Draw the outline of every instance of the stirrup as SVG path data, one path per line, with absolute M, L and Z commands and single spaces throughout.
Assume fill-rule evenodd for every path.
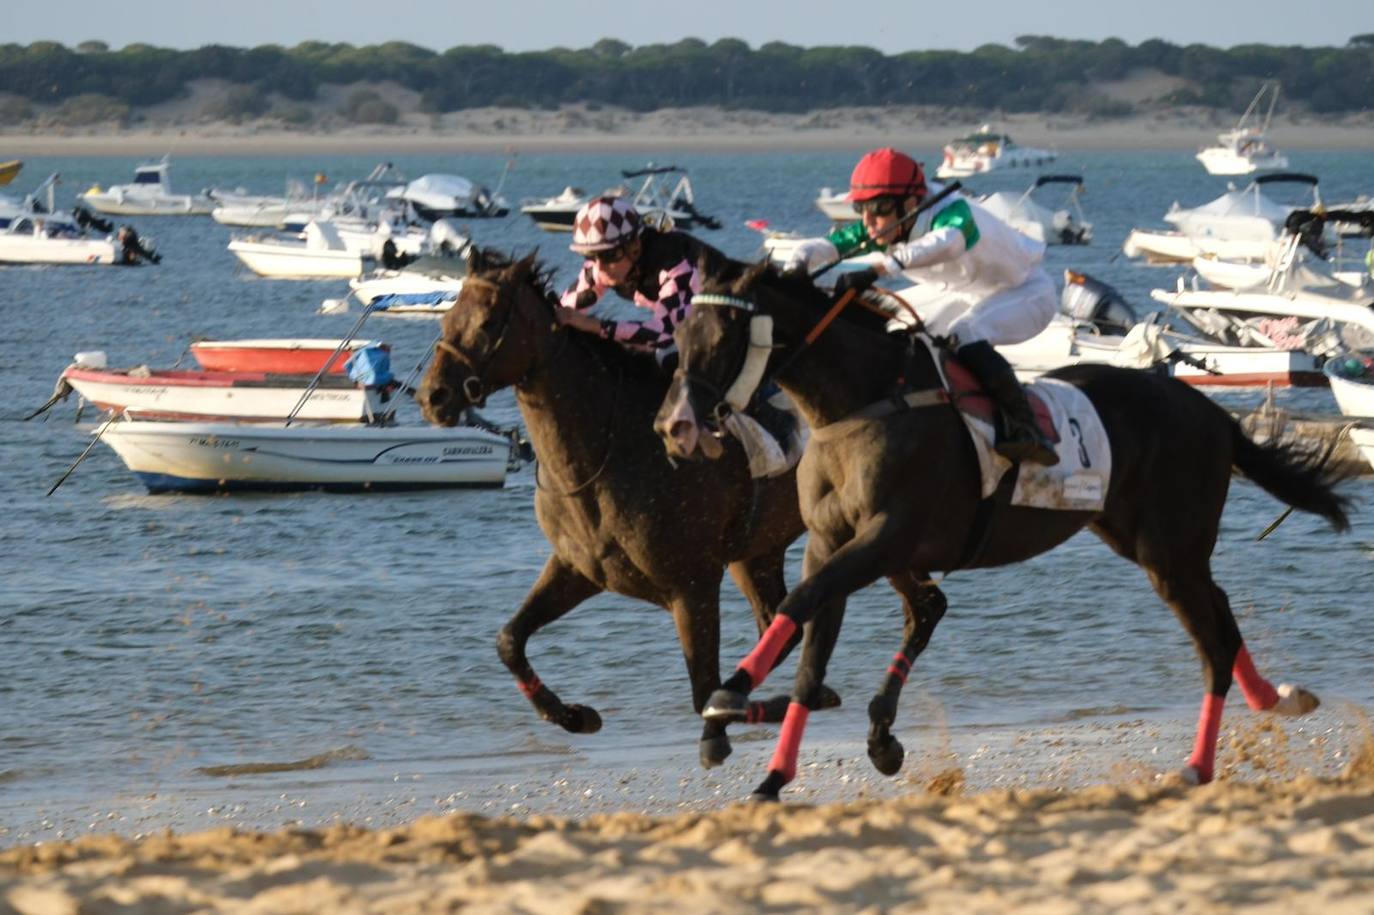
M 1043 466 L 1056 466 L 1060 459 L 1054 449 L 1037 437 L 998 440 L 993 449 L 1000 455 L 1010 460 L 1037 464 Z

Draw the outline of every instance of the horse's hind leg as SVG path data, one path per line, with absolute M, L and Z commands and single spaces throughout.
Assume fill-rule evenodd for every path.
M 577 705 L 566 705 L 536 675 L 526 656 L 526 648 L 529 638 L 542 627 L 560 618 L 579 604 L 602 590 L 598 586 L 564 563 L 555 555 L 550 557 L 536 582 L 517 611 L 499 633 L 497 649 L 501 660 L 515 677 L 521 691 L 544 719 L 552 721 L 571 733 L 595 733 L 601 726 L 600 716 L 593 708 Z
M 891 585 L 903 596 L 904 626 L 904 643 L 888 668 L 881 687 L 869 705 L 870 728 L 868 738 L 868 755 L 875 767 L 884 775 L 895 775 L 900 769 L 904 760 L 904 748 L 890 731 L 895 719 L 899 696 L 906 682 L 913 663 L 927 645 L 936 626 L 945 613 L 947 602 L 941 590 L 926 577 L 907 572 L 890 578 Z
M 1295 717 L 1311 713 L 1321 704 L 1316 695 L 1301 687 L 1283 683 L 1276 688 L 1258 672 L 1247 648 L 1242 641 L 1233 669 L 1234 680 L 1240 686 L 1248 706 L 1255 711 L 1265 711 L 1284 716 Z M 1224 591 L 1214 584 L 1214 600 L 1230 613 L 1229 601 Z

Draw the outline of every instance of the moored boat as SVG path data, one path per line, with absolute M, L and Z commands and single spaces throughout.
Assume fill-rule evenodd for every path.
M 250 236 L 231 239 L 227 248 L 253 273 L 267 278 L 288 279 L 355 278 L 370 268 L 375 259 L 371 254 L 347 247 L 338 229 L 332 223 L 311 221 L 306 227 L 302 237 Z
M 322 370 L 331 357 L 342 348 L 339 356 L 329 367 L 329 374 L 345 374 L 348 356 L 354 351 L 371 345 L 388 350 L 387 344 L 365 340 L 300 339 L 250 339 L 219 341 L 196 341 L 191 344 L 190 352 L 204 370 L 211 372 L 257 372 L 283 374 L 313 374 Z
M 1324 370 L 1333 394 L 1341 411 L 1347 417 L 1374 420 L 1374 357 L 1357 354 L 1347 354 L 1330 358 L 1325 365 Z
M 357 423 L 381 414 L 390 395 L 383 389 L 361 386 L 344 377 L 330 374 L 311 387 L 312 375 L 283 375 L 261 372 L 223 372 L 143 369 L 115 370 L 77 365 L 69 366 L 60 377 L 86 401 L 102 409 L 157 420 L 224 419 L 263 421 L 286 419 L 299 405 L 296 415 L 303 420 Z
M 937 169 L 936 176 L 942 179 L 974 176 L 1004 169 L 1038 167 L 1053 161 L 1056 157 L 1055 151 L 1020 146 L 1008 135 L 994 130 L 990 124 L 983 124 L 977 132 L 958 139 L 945 146 L 943 160 Z
M 500 435 L 470 426 L 455 427 L 342 425 L 324 426 L 119 421 L 109 424 L 99 439 L 112 448 L 151 493 L 208 493 L 228 491 L 375 491 L 462 487 L 501 487 L 512 457 L 512 441 Z
M 165 156 L 160 162 L 137 165 L 133 183 L 102 189 L 98 185 L 78 195 L 78 199 L 97 211 L 117 215 L 162 216 L 191 215 L 209 215 L 216 205 L 216 201 L 206 193 L 191 195 L 173 193 L 168 175 L 171 163 Z
M 1233 130 L 1218 135 L 1218 143 L 1200 150 L 1196 157 L 1211 175 L 1235 175 L 1248 174 L 1261 170 L 1282 169 L 1288 167 L 1288 160 L 1267 141 L 1267 133 L 1278 98 L 1280 89 L 1278 81 L 1266 81 L 1262 85 Z M 1266 92 L 1270 94 L 1270 104 L 1262 123 L 1257 126 L 1250 121 Z

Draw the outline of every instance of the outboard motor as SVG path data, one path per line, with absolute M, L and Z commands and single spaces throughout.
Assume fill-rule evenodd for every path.
M 1135 311 L 1115 288 L 1084 273 L 1066 270 L 1064 287 L 1061 298 L 1061 308 L 1064 313 L 1078 320 L 1092 324 L 1100 333 L 1126 332 L 1139 321 Z
M 125 265 L 136 265 L 142 262 L 157 264 L 161 262 L 161 256 L 151 247 L 146 245 L 130 225 L 121 225 L 116 234 L 116 240 L 121 248 L 121 263 Z

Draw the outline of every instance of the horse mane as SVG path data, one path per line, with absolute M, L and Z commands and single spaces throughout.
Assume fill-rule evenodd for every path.
M 468 274 L 502 285 L 521 283 L 532 289 L 547 308 L 551 320 L 558 300 L 558 294 L 553 284 L 556 269 L 537 260 L 537 249 L 522 257 L 489 248 L 474 247 L 469 255 Z M 658 381 L 666 384 L 666 379 L 653 354 L 634 350 L 614 341 L 606 340 L 568 328 L 563 328 L 556 332 L 566 335 L 568 340 L 590 351 L 603 365 L 623 371 L 628 378 L 642 382 Z
M 719 272 L 715 278 L 730 294 L 747 298 L 760 286 L 805 306 L 813 312 L 818 320 L 833 307 L 834 301 L 829 292 L 817 286 L 805 271 L 782 271 L 768 261 L 764 260 L 754 264 L 739 265 L 739 269 Z M 890 318 L 861 307 L 845 307 L 837 319 L 846 324 L 885 337 L 890 337 L 886 327 Z

